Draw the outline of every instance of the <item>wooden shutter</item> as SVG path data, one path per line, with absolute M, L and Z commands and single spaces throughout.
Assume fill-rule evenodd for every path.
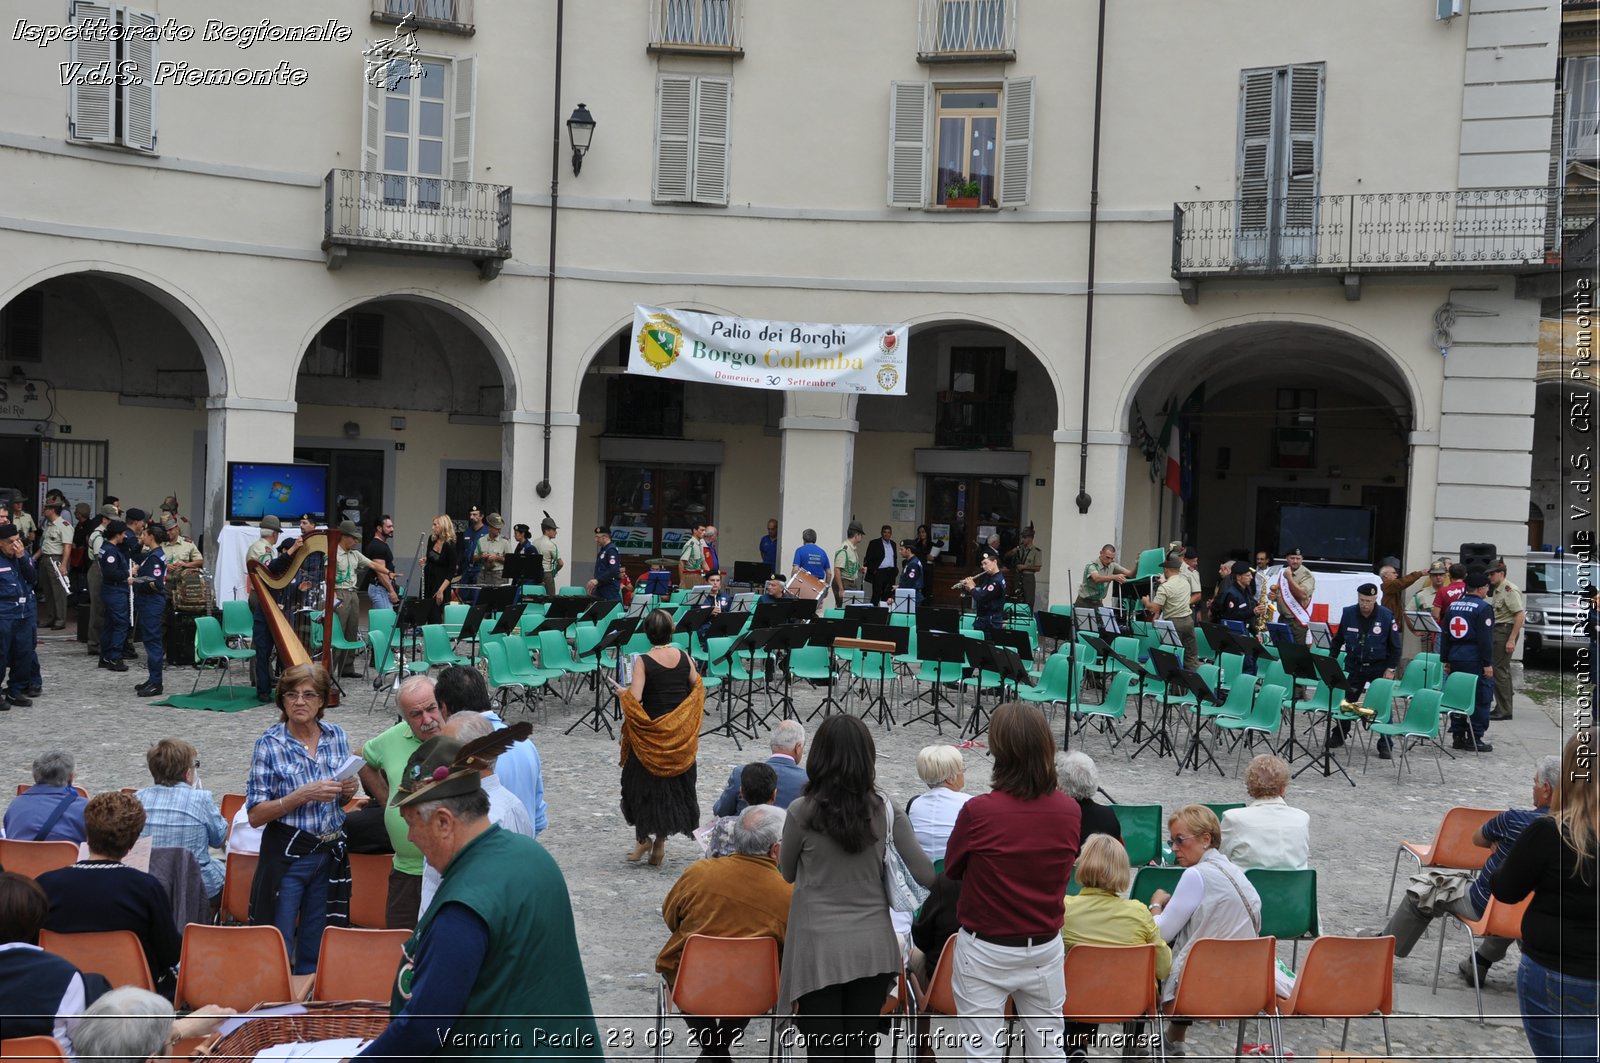
M 663 74 L 658 78 L 658 100 L 655 137 L 655 164 L 653 177 L 652 200 L 660 202 L 682 202 L 691 199 L 691 134 L 694 79 L 688 76 Z
M 1286 163 L 1279 190 L 1284 202 L 1284 224 L 1289 227 L 1303 228 L 1314 226 L 1320 178 L 1321 120 L 1324 76 L 1324 67 L 1320 64 L 1289 67 L 1286 83 L 1288 98 L 1284 113 L 1286 117 Z
M 69 79 L 69 138 L 96 143 L 115 143 L 115 84 L 79 84 L 89 73 L 98 73 L 104 69 L 115 71 L 117 48 L 109 32 L 94 35 L 99 39 L 73 39 L 69 46 Z M 69 21 L 77 26 L 90 19 L 101 20 L 107 28 L 115 25 L 117 9 L 110 5 L 89 0 L 73 0 L 69 10 Z
M 928 124 L 931 110 L 932 88 L 931 83 L 919 81 L 896 81 L 891 83 L 890 112 L 889 116 L 890 150 L 887 195 L 888 206 L 919 208 L 926 205 L 929 182 L 928 167 Z
M 383 85 L 387 83 L 387 77 L 380 77 L 377 85 L 368 80 L 363 83 L 362 134 L 359 170 L 365 173 L 374 174 L 381 171 L 380 149 L 383 132 Z
M 1271 150 L 1274 89 L 1277 74 L 1275 70 L 1243 71 L 1240 79 L 1239 134 L 1237 165 L 1239 203 L 1237 225 L 1240 232 L 1255 232 L 1267 229 L 1271 178 Z
M 453 181 L 467 182 L 472 180 L 473 166 L 474 114 L 476 74 L 476 56 L 466 56 L 453 59 L 453 91 L 451 109 L 452 116 L 449 178 Z
M 731 103 L 731 79 L 701 76 L 696 79 L 694 116 L 692 191 L 692 201 L 705 204 L 726 205 L 728 201 L 729 153 Z
M 1031 140 L 1034 123 L 1034 77 L 1007 80 L 1004 87 L 998 204 L 1003 207 L 1020 207 L 1028 203 L 1031 184 L 1032 149 Z
M 122 14 L 124 27 L 129 34 L 123 43 L 123 60 L 135 64 L 136 72 L 129 83 L 119 86 L 123 102 L 120 115 L 120 140 L 128 148 L 154 153 L 156 143 L 156 92 L 154 81 L 158 46 L 154 36 L 159 26 L 158 17 L 147 13 L 124 8 Z

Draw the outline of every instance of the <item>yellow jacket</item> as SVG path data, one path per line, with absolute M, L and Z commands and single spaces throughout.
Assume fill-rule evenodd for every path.
M 1066 949 L 1070 950 L 1075 944 L 1108 945 L 1133 945 L 1149 943 L 1156 945 L 1156 978 L 1165 981 L 1171 969 L 1172 957 L 1170 946 L 1160 935 L 1148 907 L 1141 903 L 1098 888 L 1085 887 L 1080 894 L 1066 897 L 1062 936 Z

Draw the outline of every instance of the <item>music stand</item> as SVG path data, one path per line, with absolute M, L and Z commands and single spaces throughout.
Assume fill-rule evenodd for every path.
M 847 712 L 844 703 L 834 697 L 837 680 L 834 642 L 841 638 L 854 638 L 859 630 L 859 623 L 840 619 L 817 619 L 805 626 L 807 635 L 804 645 L 825 647 L 828 652 L 829 676 L 826 696 L 807 719 L 814 719 L 819 713 L 825 718 L 834 711 Z
M 410 655 L 413 660 L 417 659 L 417 644 L 422 626 L 426 625 L 431 603 L 429 599 L 420 596 L 403 599 L 397 616 L 397 625 L 402 632 L 409 630 L 410 644 Z M 401 681 L 408 673 L 406 667 L 405 654 L 401 652 L 394 680 L 394 686 L 397 691 Z M 397 641 L 397 646 L 403 645 L 404 639 Z
M 748 727 L 734 719 L 732 704 L 734 699 L 731 666 L 722 686 L 723 693 L 724 721 L 699 733 L 701 738 L 714 734 L 725 734 L 734 742 L 736 749 L 742 752 L 741 735 L 752 740 L 756 738 L 756 723 L 753 712 L 747 706 L 743 713 L 751 719 Z M 745 641 L 745 636 L 734 640 L 724 653 L 714 659 L 708 658 L 708 670 L 735 655 Z M 752 630 L 748 635 L 765 634 L 766 628 L 759 632 Z
M 1161 713 L 1159 726 L 1151 725 L 1150 735 L 1129 758 L 1134 759 L 1145 747 L 1155 744 L 1157 756 L 1177 756 L 1176 750 L 1169 736 L 1169 725 L 1171 708 L 1170 691 L 1172 685 L 1179 682 L 1178 676 L 1183 670 L 1181 657 L 1168 651 L 1152 647 L 1148 656 L 1150 668 L 1159 684 L 1161 693 Z
M 1328 623 L 1319 621 L 1312 621 L 1308 628 L 1311 640 L 1311 648 L 1331 651 L 1333 647 L 1333 637 L 1331 629 Z
M 1336 768 L 1354 788 L 1355 782 L 1340 762 L 1332 756 L 1330 743 L 1334 725 L 1334 703 L 1335 691 L 1344 691 L 1348 681 L 1336 659 L 1330 655 L 1311 654 L 1306 652 L 1320 681 L 1326 686 L 1327 698 L 1325 741 L 1321 761 L 1320 772 L 1325 778 L 1331 776 Z M 1294 774 L 1296 778 L 1307 770 L 1318 767 L 1317 759 L 1314 755 L 1309 763 Z
M 1115 736 L 1114 725 L 1111 725 L 1111 738 L 1113 747 L 1121 740 L 1139 741 L 1140 734 L 1147 729 L 1153 737 L 1156 730 L 1143 722 L 1143 713 L 1146 682 L 1150 673 L 1138 662 L 1125 657 L 1115 650 L 1108 640 L 1098 635 L 1084 633 L 1081 637 L 1085 643 L 1095 650 L 1103 660 L 1111 660 L 1121 665 L 1130 675 L 1137 676 L 1139 683 L 1137 698 L 1135 724 L 1119 739 Z
M 1296 713 L 1293 707 L 1295 699 L 1295 678 L 1311 685 L 1320 681 L 1320 674 L 1314 662 L 1316 658 L 1307 647 L 1287 644 L 1279 646 L 1279 657 L 1285 673 L 1291 680 L 1287 699 L 1290 724 L 1289 736 L 1279 752 L 1284 759 L 1292 763 L 1295 748 L 1299 748 L 1311 759 L 1316 755 L 1296 737 Z
M 478 656 L 478 631 L 488 611 L 488 607 L 484 600 L 485 595 L 481 594 L 472 604 L 452 647 L 458 647 L 464 641 L 470 641 L 473 649 L 471 656 L 474 661 Z
M 502 575 L 521 591 L 521 583 L 530 582 L 542 585 L 544 575 L 542 556 L 536 552 L 505 555 Z
M 546 619 L 575 619 L 582 615 L 594 604 L 591 598 L 573 595 L 560 595 L 553 597 L 546 597 L 547 608 Z
M 638 621 L 632 618 L 620 618 L 611 622 L 603 637 L 588 652 L 578 655 L 579 660 L 591 655 L 595 661 L 594 701 L 591 710 L 574 721 L 562 734 L 570 734 L 577 726 L 588 724 L 597 735 L 603 725 L 609 737 L 614 737 L 609 715 L 602 708 L 598 679 L 602 655 L 608 650 L 621 645 L 637 631 Z M 611 697 L 617 702 L 620 715 L 620 699 L 614 690 Z M 620 651 L 617 664 L 620 672 Z
M 962 612 L 959 608 L 927 604 L 923 604 L 916 611 L 915 627 L 920 630 L 931 630 L 941 632 L 953 632 L 959 630 Z
M 844 608 L 846 617 L 862 625 L 885 626 L 890 625 L 890 611 L 888 607 L 863 602 L 856 604 L 847 604 Z M 898 652 L 906 652 L 903 648 Z
M 985 640 L 966 636 L 957 636 L 964 655 L 965 662 L 972 672 L 974 695 L 974 706 L 966 718 L 960 737 L 974 742 L 988 729 L 988 719 L 982 704 L 982 695 L 985 672 L 998 676 L 1000 664 L 995 658 L 992 645 Z M 1003 700 L 1003 683 L 999 700 Z
M 1226 775 L 1209 748 L 1201 741 L 1201 730 L 1203 725 L 1202 700 L 1220 705 L 1222 700 L 1195 671 L 1183 669 L 1176 674 L 1175 681 L 1195 698 L 1195 721 L 1185 753 L 1179 761 L 1176 774 L 1180 774 L 1192 759 L 1194 771 L 1200 771 L 1202 754 L 1218 771 L 1219 775 Z
M 783 651 L 783 688 L 774 702 L 769 684 L 769 716 L 775 711 L 783 718 L 798 718 L 791 691 L 792 676 L 788 654 L 794 649 L 807 644 L 810 635 L 807 625 L 788 623 L 782 623 L 766 629 L 769 635 L 766 644 L 768 652 Z M 814 603 L 805 599 L 802 603 L 809 610 L 814 608 Z
M 864 650 L 864 652 L 881 652 L 886 659 L 879 668 L 877 696 L 870 699 L 866 708 L 859 714 L 862 719 L 875 712 L 879 723 L 894 726 L 896 722 L 891 706 L 885 696 L 886 671 L 893 670 L 893 658 L 908 652 L 911 631 L 907 628 L 890 626 L 886 624 L 863 625 L 860 629 L 860 640 L 892 645 L 889 651 Z M 863 675 L 862 683 L 867 686 L 870 695 L 870 680 Z
M 516 632 L 526 607 L 524 602 L 514 602 L 500 615 L 491 631 L 492 635 L 508 635 Z
M 947 721 L 958 728 L 961 724 L 959 706 L 955 718 L 942 711 L 941 704 L 948 705 L 955 704 L 939 692 L 940 680 L 944 664 L 966 664 L 966 655 L 961 636 L 941 631 L 918 630 L 918 656 L 921 661 L 936 663 L 935 679 L 929 686 L 930 706 L 927 712 L 908 718 L 905 725 L 932 718 L 937 732 L 942 735 L 942 723 Z
M 893 603 L 891 608 L 893 612 L 903 614 L 914 614 L 917 610 L 917 591 L 912 588 L 897 588 L 894 591 Z
M 772 569 L 763 562 L 741 561 L 735 561 L 731 581 L 734 584 L 759 586 L 772 576 Z
M 1418 633 L 1425 643 L 1424 652 L 1435 652 L 1441 630 L 1439 625 L 1434 619 L 1430 612 L 1418 610 L 1405 612 L 1405 616 L 1411 620 L 1415 626 L 1412 630 L 1421 629 Z

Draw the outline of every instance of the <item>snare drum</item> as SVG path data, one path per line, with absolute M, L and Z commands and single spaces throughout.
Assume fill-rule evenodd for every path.
M 796 598 L 806 600 L 820 600 L 826 591 L 827 586 L 822 580 L 803 570 L 793 574 L 786 585 L 786 590 Z

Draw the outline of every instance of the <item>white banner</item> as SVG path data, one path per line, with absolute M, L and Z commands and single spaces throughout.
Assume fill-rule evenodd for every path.
M 849 393 L 895 395 L 906 394 L 907 325 L 819 324 L 753 320 L 637 305 L 627 372 L 662 378 L 722 384 L 774 391 L 832 390 Z

